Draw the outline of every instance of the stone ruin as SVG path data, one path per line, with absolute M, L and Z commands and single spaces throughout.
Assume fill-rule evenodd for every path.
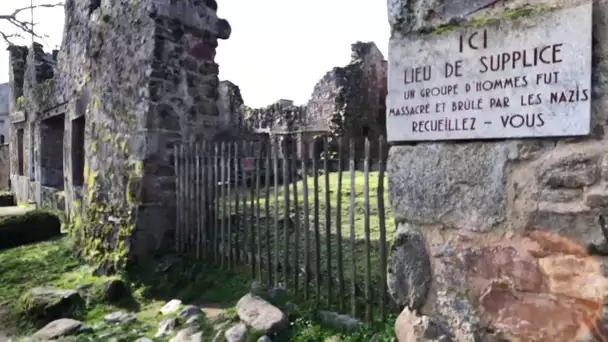
M 216 138 L 226 140 L 235 140 L 237 139 L 247 132 L 244 119 L 244 113 L 245 109 L 244 102 L 242 98 L 240 88 L 230 81 L 224 80 L 219 83 L 218 92 L 219 90 L 218 107 L 221 122 L 222 132 L 216 136 Z
M 309 148 L 309 155 L 319 155 L 324 143 L 318 138 L 322 136 L 353 138 L 356 144 L 357 158 L 363 157 L 365 137 L 369 138 L 372 142 L 377 142 L 380 137 L 386 135 L 385 118 L 386 77 L 387 65 L 381 52 L 373 42 L 358 42 L 353 44 L 350 63 L 343 67 L 337 67 L 330 71 L 315 85 L 311 97 L 306 106 L 294 106 L 293 101 L 287 100 L 280 100 L 276 103 L 263 108 L 247 108 L 245 115 L 246 126 L 259 133 L 279 136 L 279 141 L 285 140 L 288 146 L 298 142 L 292 134 L 300 133 Z M 330 151 L 337 151 L 337 142 L 334 138 L 330 143 Z M 377 156 L 376 151 L 372 149 L 372 155 Z M 298 147 L 298 155 L 302 154 Z M 286 148 L 293 151 L 292 147 Z
M 225 119 L 218 114 L 218 66 L 214 61 L 218 39 L 228 39 L 232 30 L 227 21 L 216 17 L 217 5 L 215 0 L 186 0 L 177 2 L 161 0 L 145 0 L 133 2 L 91 1 L 68 0 L 65 4 L 65 25 L 61 50 L 46 54 L 38 43 L 29 48 L 17 46 L 10 47 L 10 108 L 11 126 L 10 157 L 12 187 L 20 203 L 32 201 L 65 214 L 82 256 L 107 271 L 122 267 L 128 261 L 149 255 L 170 241 L 175 219 L 175 197 L 173 144 L 214 138 Z

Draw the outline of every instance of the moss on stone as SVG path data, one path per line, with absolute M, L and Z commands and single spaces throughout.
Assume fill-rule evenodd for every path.
M 118 206 L 107 204 L 107 194 L 101 191 L 104 180 L 97 172 L 85 169 L 87 195 L 86 206 L 79 205 L 72 209 L 69 232 L 74 236 L 79 254 L 103 273 L 112 273 L 124 269 L 129 261 L 130 240 L 135 228 L 136 210 L 138 206 L 137 197 L 128 190 L 133 187 L 128 184 L 125 193 L 126 203 Z M 143 169 L 143 163 L 137 162 L 133 165 L 129 183 L 140 179 L 138 165 Z
M 83 315 L 85 308 L 85 304 L 83 300 L 77 292 L 64 290 L 53 288 L 37 287 L 26 292 L 19 298 L 15 307 L 17 313 L 25 317 L 29 320 L 38 323 L 42 325 L 59 318 L 78 318 Z
M 24 98 L 23 96 L 19 96 L 16 100 L 15 105 L 15 109 L 18 111 L 20 111 L 24 109 Z
M 345 67 L 334 69 L 339 90 L 335 100 L 334 109 L 334 114 L 331 119 L 330 129 L 334 135 L 339 136 L 347 135 L 352 136 L 360 133 L 360 128 L 366 120 L 363 116 L 365 112 L 367 98 L 365 98 L 366 91 L 364 89 L 366 82 L 366 78 L 363 69 L 363 60 L 355 60 Z

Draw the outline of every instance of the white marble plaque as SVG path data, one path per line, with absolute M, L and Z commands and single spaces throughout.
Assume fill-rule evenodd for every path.
M 413 141 L 566 136 L 586 135 L 590 133 L 590 116 L 592 56 L 592 6 L 590 2 L 574 7 L 552 10 L 531 16 L 508 20 L 473 28 L 459 28 L 450 32 L 415 35 L 403 38 L 391 38 L 389 49 L 387 112 L 387 137 L 389 141 Z

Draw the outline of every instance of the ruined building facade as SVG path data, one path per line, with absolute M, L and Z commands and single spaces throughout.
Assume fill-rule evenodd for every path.
M 217 17 L 215 0 L 170 2 L 163 0 L 144 0 L 131 3 L 103 1 L 99 2 L 68 0 L 65 4 L 66 15 L 63 42 L 59 53 L 46 54 L 36 43 L 30 49 L 14 46 L 10 48 L 10 111 L 12 132 L 10 157 L 12 186 L 20 202 L 32 201 L 65 213 L 82 255 L 107 270 L 123 266 L 125 261 L 148 255 L 170 241 L 175 221 L 174 144 L 181 142 L 190 142 L 211 138 L 217 133 L 221 120 L 218 109 L 218 66 L 214 61 L 218 39 L 228 39 L 231 30 L 228 22 Z
M 249 126 L 260 131 L 266 130 L 269 134 L 276 134 L 285 137 L 287 132 L 298 132 L 306 142 L 310 153 L 318 153 L 322 146 L 319 136 L 329 134 L 334 137 L 341 136 L 355 141 L 357 157 L 363 157 L 365 137 L 375 142 L 386 133 L 385 120 L 385 110 L 387 63 L 382 53 L 373 42 L 356 42 L 352 47 L 350 63 L 343 67 L 337 67 L 328 72 L 314 87 L 311 97 L 306 106 L 294 106 L 292 101 L 283 100 L 264 108 L 252 109 L 248 118 Z M 335 151 L 337 147 L 335 138 L 331 143 L 330 149 Z M 371 155 L 377 155 L 375 150 Z M 378 146 L 374 142 L 371 146 Z

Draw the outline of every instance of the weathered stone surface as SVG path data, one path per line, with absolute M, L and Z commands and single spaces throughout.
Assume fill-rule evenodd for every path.
M 120 311 L 117 311 L 104 316 L 104 321 L 109 324 L 127 324 L 136 321 L 136 318 L 134 314 L 124 312 Z
M 407 224 L 400 224 L 393 242 L 389 256 L 387 274 L 387 279 L 389 292 L 396 303 L 403 307 L 408 307 L 413 310 L 417 310 L 425 303 L 427 294 L 430 288 L 432 280 L 432 274 L 429 256 L 425 246 L 425 241 L 421 232 L 416 231 Z
M 273 133 L 303 131 L 301 138 L 306 144 L 308 154 L 318 156 L 321 152 L 322 142 L 317 136 L 328 133 L 354 139 L 356 147 L 355 151 L 357 158 L 363 157 L 365 136 L 376 143 L 380 137 L 385 135 L 385 106 L 387 65 L 381 50 L 372 42 L 357 42 L 351 45 L 351 60 L 347 65 L 334 68 L 326 73 L 315 85 L 310 98 L 305 106 L 294 106 L 293 101 L 283 99 L 265 108 L 247 109 L 246 114 L 247 126 L 257 132 L 267 131 Z M 337 141 L 330 140 L 328 148 L 333 152 L 338 151 Z M 372 155 L 377 156 L 377 144 L 372 144 Z M 289 144 L 295 143 L 284 137 L 279 137 Z M 298 149 L 300 157 L 304 152 Z M 279 154 L 284 155 L 281 147 Z
M 166 303 L 159 311 L 164 315 L 165 315 L 177 312 L 181 306 L 182 305 L 182 301 L 177 299 L 173 299 Z
M 224 136 L 227 138 L 232 137 L 238 137 L 243 134 L 245 129 L 244 112 L 244 102 L 242 98 L 240 88 L 230 81 L 220 81 L 218 89 L 219 94 L 218 101 L 219 113 L 221 121 L 221 128 L 228 133 Z
M 430 342 L 434 341 L 439 342 L 449 342 L 453 341 L 453 336 L 447 328 L 440 322 L 428 316 L 418 316 L 407 308 L 405 308 L 397 318 L 395 325 L 395 332 L 399 342 Z
M 259 297 L 251 294 L 247 294 L 240 299 L 237 304 L 236 307 L 239 318 L 248 325 L 259 331 L 272 333 L 280 331 L 288 326 L 288 318 L 281 310 Z
M 20 298 L 20 302 L 19 306 L 25 315 L 33 319 L 48 322 L 62 318 L 73 318 L 83 312 L 85 305 L 84 301 L 78 292 L 48 287 L 35 287 L 30 290 Z
M 608 189 L 606 185 L 602 185 L 591 189 L 586 193 L 585 204 L 591 208 L 608 208 Z
M 505 185 L 506 169 L 509 160 L 517 151 L 513 143 L 472 143 L 468 144 L 424 144 L 413 146 L 391 147 L 388 165 L 389 178 L 390 200 L 397 221 L 407 220 L 411 222 L 432 224 L 439 223 L 457 228 L 479 231 L 487 231 L 505 219 L 507 200 Z
M 198 327 L 192 326 L 188 326 L 177 333 L 169 342 L 203 342 L 203 334 Z
M 246 325 L 242 323 L 237 323 L 226 331 L 224 335 L 227 341 L 228 342 L 243 342 L 247 341 L 248 335 L 248 329 Z
M 601 265 L 592 257 L 588 256 L 584 248 L 572 241 L 555 234 L 537 231 L 523 236 L 515 236 L 487 246 L 481 246 L 476 241 L 451 243 L 448 248 L 441 248 L 441 253 L 435 253 L 433 258 L 437 285 L 437 305 L 435 309 L 425 309 L 434 312 L 447 321 L 458 341 L 474 340 L 483 336 L 483 321 L 491 331 L 506 339 L 543 341 L 572 340 L 589 324 L 588 328 L 594 328 L 596 323 L 590 320 L 598 311 L 608 290 L 608 279 L 602 274 Z M 441 307 L 441 302 L 460 300 L 460 304 Z M 472 319 L 468 326 L 461 323 Z M 467 308 L 465 313 L 461 310 L 464 304 Z
M 78 334 L 90 331 L 90 329 L 87 325 L 82 322 L 75 320 L 67 318 L 63 318 L 54 321 L 48 324 L 34 334 L 33 337 L 37 339 L 53 340 L 59 338 Z
M 58 53 L 45 53 L 40 44 L 34 44 L 31 49 L 15 46 L 10 47 L 10 104 L 12 124 L 10 163 L 12 171 L 11 180 L 20 202 L 34 201 L 42 207 L 49 207 L 65 213 L 71 219 L 71 229 L 82 256 L 99 266 L 102 272 L 109 273 L 125 267 L 128 262 L 142 259 L 171 241 L 175 219 L 175 182 L 172 152 L 174 143 L 213 139 L 220 131 L 221 122 L 218 118 L 218 67 L 214 60 L 218 40 L 230 37 L 231 29 L 227 21 L 217 17 L 217 4 L 213 1 L 187 1 L 173 2 L 146 0 L 130 3 L 65 1 L 66 18 L 62 46 Z M 62 195 L 65 206 L 58 205 L 54 196 L 44 196 L 45 192 Z
M 121 279 L 115 278 L 110 279 L 106 280 L 93 284 L 90 292 L 95 298 L 95 300 L 99 300 L 108 303 L 117 303 L 123 300 L 128 299 L 131 295 L 130 289 L 127 284 Z
M 183 308 L 180 311 L 178 315 L 181 317 L 186 317 L 195 316 L 201 314 L 201 310 L 199 307 L 192 305 L 188 305 Z
M 584 255 L 585 249 L 604 255 L 606 243 L 597 217 L 606 211 L 606 194 L 608 175 L 606 132 L 608 101 L 605 95 L 608 90 L 608 43 L 608 1 L 593 1 L 592 17 L 593 35 L 591 126 L 592 134 L 576 138 L 420 143 L 414 146 L 392 146 L 388 162 L 390 200 L 397 223 L 411 225 L 421 232 L 430 255 L 433 285 L 418 315 L 443 323 L 452 332 L 454 341 L 535 340 L 539 341 L 578 340 L 600 341 L 606 337 L 602 323 L 602 297 L 605 290 L 605 271 L 593 257 Z M 504 21 L 513 20 L 544 30 L 554 24 L 534 15 L 555 21 L 556 14 L 545 11 L 592 3 L 588 0 L 543 0 L 533 4 L 523 0 L 489 1 L 416 1 L 392 0 L 388 2 L 392 41 L 404 43 L 404 37 L 432 38 L 447 31 L 457 34 L 483 29 L 483 23 L 505 30 L 511 26 Z M 481 49 L 478 57 L 491 55 L 491 50 Z M 533 67 L 529 70 L 532 76 L 541 70 Z M 561 75 L 571 72 L 572 68 L 559 70 Z M 556 87 L 566 86 L 565 82 L 557 82 Z M 488 45 L 498 44 L 489 37 Z M 575 80 L 579 72 L 568 76 Z M 593 338 L 584 334 L 596 334 Z
M 0 144 L 0 190 L 9 190 L 9 186 L 10 172 L 9 168 L 10 162 L 10 155 L 9 146 L 6 142 L 5 144 Z M 8 140 L 8 136 L 6 139 Z
M 548 188 L 553 189 L 565 188 L 568 189 L 576 189 L 581 188 L 595 184 L 600 178 L 600 172 L 599 156 L 587 156 L 582 153 L 577 155 L 571 155 L 565 158 L 560 159 L 552 165 L 547 165 L 547 169 L 539 175 L 539 182 Z
M 166 318 L 168 319 L 163 319 L 159 324 L 158 330 L 156 334 L 155 335 L 156 338 L 168 335 L 172 333 L 179 325 L 179 321 L 175 318 Z
M 353 317 L 347 315 L 339 314 L 334 312 L 322 310 L 318 312 L 318 317 L 320 321 L 339 330 L 352 332 L 359 329 L 364 325 L 361 321 Z

